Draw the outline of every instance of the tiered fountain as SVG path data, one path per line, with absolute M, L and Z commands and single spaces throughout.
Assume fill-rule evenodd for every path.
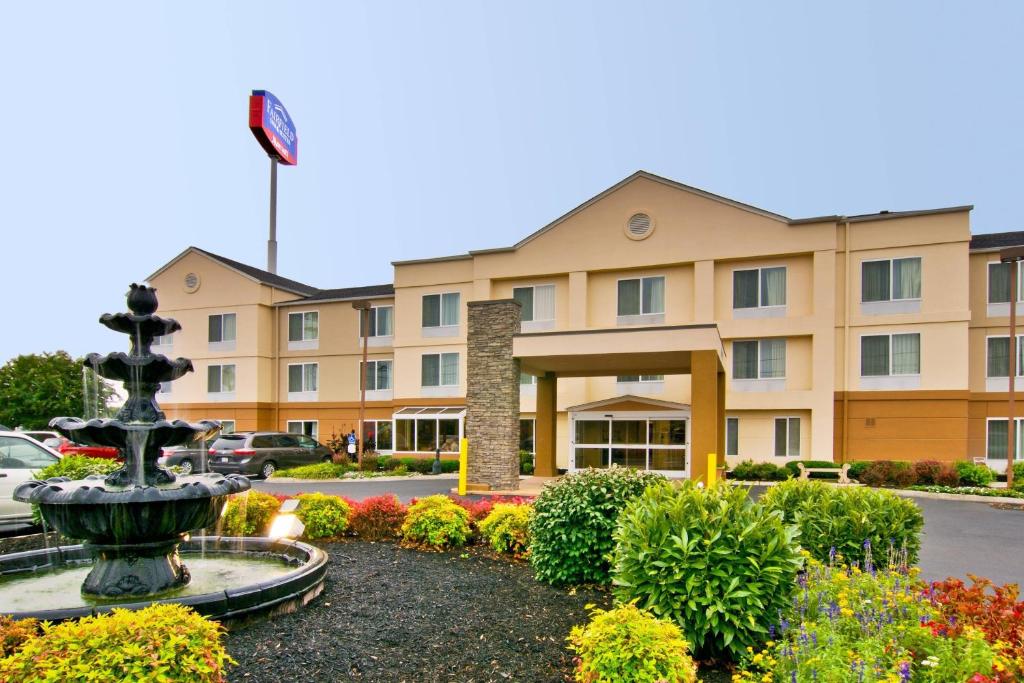
M 106 477 L 99 474 L 75 481 L 62 477 L 24 483 L 15 488 L 14 499 L 38 505 L 46 525 L 70 538 L 83 539 L 83 545 L 0 556 L 0 613 L 47 618 L 77 616 L 116 603 L 162 600 L 185 602 L 212 616 L 233 615 L 287 602 L 308 600 L 321 589 L 326 557 L 320 550 L 302 543 L 264 539 L 187 538 L 189 532 L 215 528 L 229 494 L 248 490 L 251 482 L 243 476 L 206 473 L 177 476 L 157 463 L 162 447 L 192 443 L 206 438 L 220 429 L 216 421 L 168 421 L 154 398 L 161 382 L 176 380 L 194 369 L 189 359 L 172 359 L 151 352 L 152 339 L 181 330 L 177 321 L 156 316 L 157 300 L 154 289 L 132 283 L 128 298 L 130 313 L 104 314 L 99 322 L 130 337 L 130 353 L 90 354 L 85 362 L 105 378 L 122 381 L 129 397 L 114 419 L 55 418 L 50 425 L 75 442 L 119 448 L 125 465 Z M 76 566 L 79 574 L 84 562 L 92 563 L 75 602 L 52 595 L 48 606 L 32 605 L 27 611 L 8 607 L 4 598 L 31 591 L 32 579 L 25 578 L 25 572 Z M 179 550 L 190 551 L 205 572 L 201 587 L 189 586 L 193 577 Z

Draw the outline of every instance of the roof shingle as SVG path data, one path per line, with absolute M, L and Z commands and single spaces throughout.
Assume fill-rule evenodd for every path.
M 1024 231 L 1012 231 L 1008 232 L 976 234 L 971 236 L 970 246 L 970 250 L 993 249 L 1014 246 L 1024 246 Z

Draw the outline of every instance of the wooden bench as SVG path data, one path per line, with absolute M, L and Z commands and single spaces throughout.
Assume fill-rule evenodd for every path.
M 812 468 L 805 467 L 803 463 L 796 463 L 800 473 L 799 480 L 809 480 L 810 473 L 836 473 L 839 475 L 838 484 L 848 484 L 852 483 L 848 476 L 849 463 L 845 464 L 840 468 L 810 467 Z

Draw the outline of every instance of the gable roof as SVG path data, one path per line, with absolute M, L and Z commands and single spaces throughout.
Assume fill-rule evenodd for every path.
M 989 233 L 972 235 L 970 243 L 970 250 L 992 250 L 1007 247 L 1024 245 L 1024 231 L 1009 231 L 1011 232 Z
M 293 305 L 308 302 L 320 302 L 362 300 L 373 298 L 394 296 L 394 287 L 391 283 L 387 284 L 322 290 L 310 296 L 296 300 L 278 303 L 277 305 Z
M 648 405 L 654 408 L 659 408 L 667 410 L 689 410 L 691 406 L 687 404 L 643 397 L 630 394 L 622 395 L 569 407 L 565 410 L 576 412 L 588 411 L 606 407 L 621 403 L 636 403 Z

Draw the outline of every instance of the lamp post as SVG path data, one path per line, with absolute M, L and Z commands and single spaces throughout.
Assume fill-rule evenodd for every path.
M 1013 470 L 1014 462 L 1016 437 L 1015 412 L 1015 377 L 1017 370 L 1018 349 L 1016 339 L 1016 304 L 1020 291 L 1018 275 L 1019 261 L 1024 260 L 1024 247 L 1010 247 L 1000 250 L 1000 261 L 1010 265 L 1010 328 L 1009 332 L 1008 403 L 1008 444 L 1006 473 L 1007 487 L 1012 489 L 1014 474 Z
M 367 381 L 368 331 L 369 313 L 371 306 L 367 300 L 352 303 L 353 308 L 359 311 L 361 336 L 363 348 L 360 376 L 360 403 L 357 438 L 357 461 L 361 470 L 362 458 L 362 452 L 364 444 L 364 425 L 366 390 Z

